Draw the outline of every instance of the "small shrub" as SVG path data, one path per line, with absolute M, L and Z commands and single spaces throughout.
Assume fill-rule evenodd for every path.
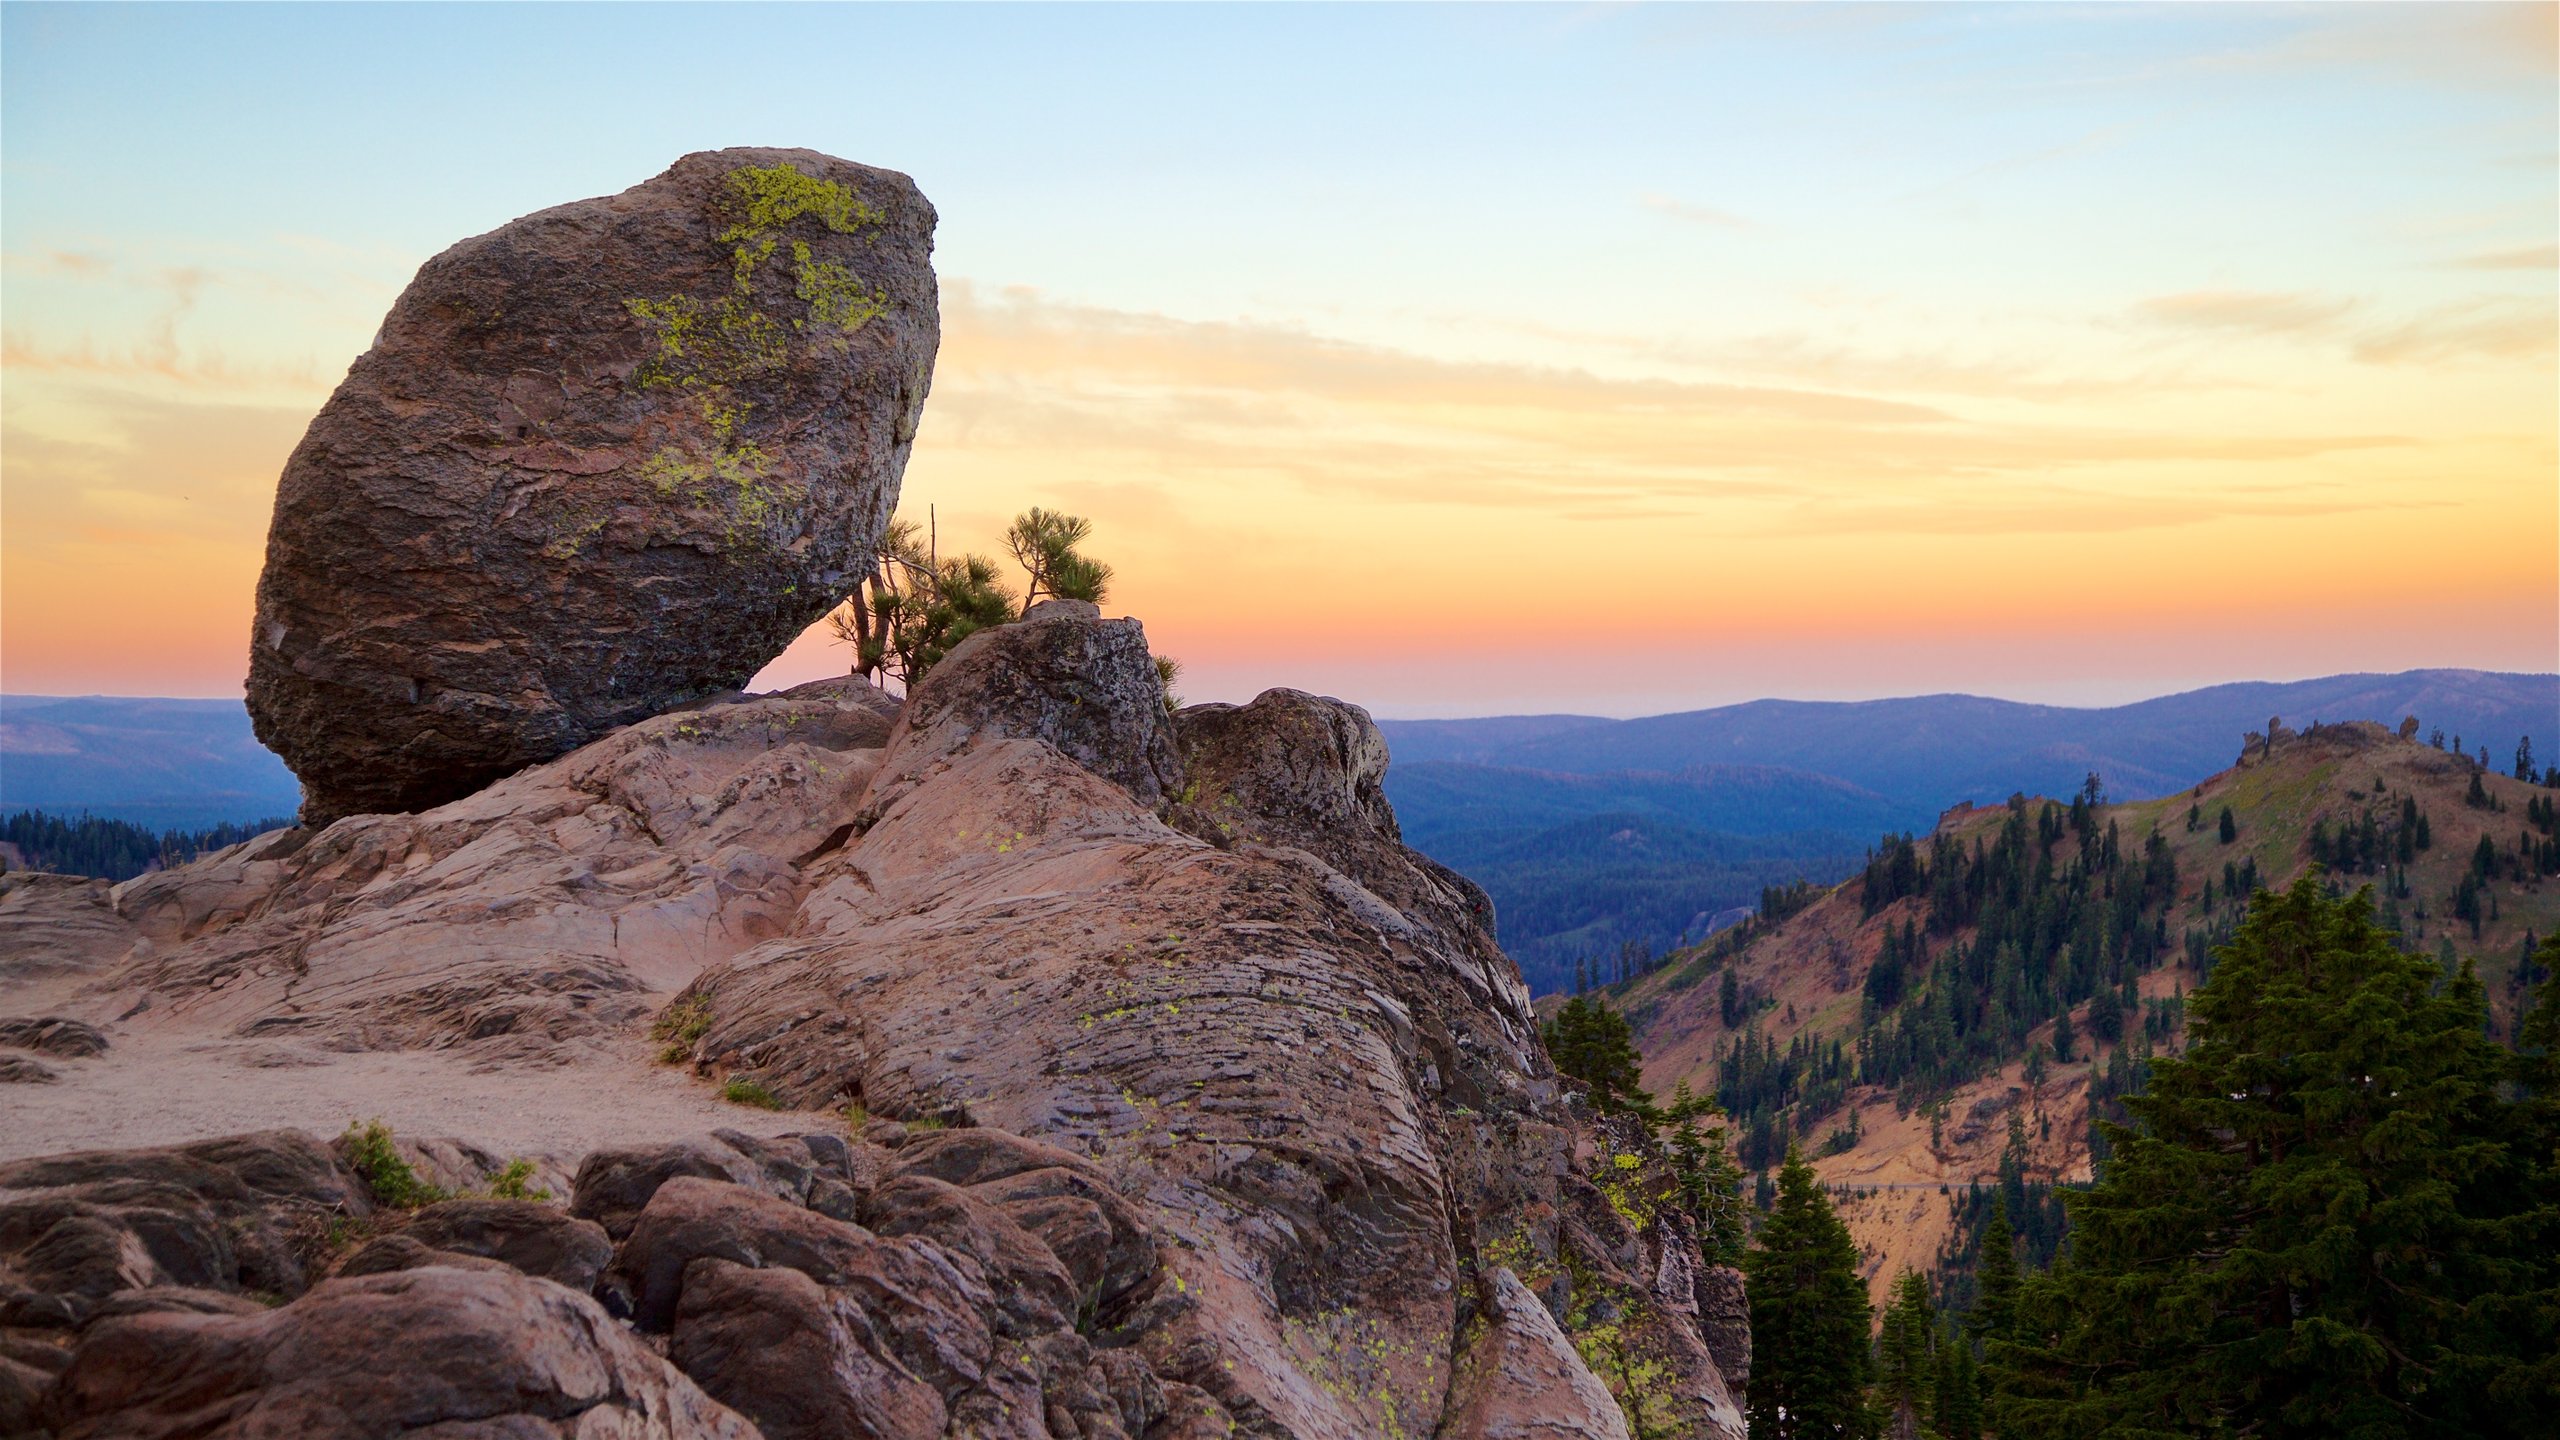
M 393 1143 L 392 1131 L 379 1119 L 359 1124 L 352 1121 L 344 1136 L 348 1162 L 378 1203 L 396 1209 L 412 1209 L 447 1198 L 444 1191 L 421 1180 L 408 1162 L 399 1155 Z
M 947 1128 L 948 1123 L 944 1118 L 937 1116 L 928 1116 L 908 1120 L 903 1122 L 909 1132 L 926 1132 L 939 1131 Z
M 724 1084 L 720 1093 L 722 1098 L 731 1103 L 769 1110 L 779 1110 L 784 1108 L 781 1101 L 766 1087 L 757 1082 L 743 1078 L 733 1077 Z
M 707 999 L 696 994 L 679 998 L 661 1013 L 651 1027 L 650 1036 L 665 1043 L 659 1053 L 660 1062 L 671 1064 L 684 1062 L 713 1023 Z
M 534 1170 L 533 1162 L 528 1159 L 518 1158 L 509 1162 L 489 1183 L 488 1192 L 491 1198 L 530 1201 L 547 1201 L 553 1198 L 551 1190 L 530 1185 Z
M 870 1118 L 866 1107 L 858 1102 L 842 1106 L 842 1114 L 848 1130 L 856 1132 L 860 1131 Z

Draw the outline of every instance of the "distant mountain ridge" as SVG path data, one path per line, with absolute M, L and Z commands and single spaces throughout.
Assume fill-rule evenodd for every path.
M 1679 770 L 1705 764 L 1772 766 L 1825 774 L 1898 802 L 1924 817 L 1965 799 L 1986 804 L 2016 792 L 2070 794 L 2093 769 L 2119 799 L 2152 798 L 2186 786 L 2229 765 L 2243 734 L 2280 715 L 2289 725 L 2365 719 L 2392 726 L 2411 713 L 2475 751 L 2485 743 L 2493 767 L 2506 769 L 2519 738 L 2534 734 L 2547 747 L 2560 745 L 2560 675 L 2429 668 L 2392 674 L 2346 674 L 2293 682 L 2241 682 L 2104 708 L 2049 706 L 1954 694 L 1853 702 L 1760 701 L 1626 721 L 1564 715 L 1379 723 L 1397 763 L 1450 762 L 1583 774 Z
M 1943 810 L 1965 801 L 1992 805 L 2014 793 L 2072 795 L 2092 771 L 2118 803 L 2171 795 L 2229 767 L 2246 735 L 2280 715 L 2288 725 L 2368 719 L 2391 727 L 2411 713 L 2507 770 L 2520 736 L 2536 735 L 2545 760 L 2560 752 L 2560 677 L 2445 669 L 2222 685 L 2106 709 L 2035 705 L 1961 694 L 1856 702 L 1765 701 L 1628 721 L 1564 714 L 1379 723 L 1394 758 L 1385 781 L 1409 843 L 1474 878 L 1494 897 L 1502 942 L 1540 993 L 1568 983 L 1581 959 L 1609 966 L 1628 943 L 1653 950 L 1694 936 L 1696 917 L 1756 902 L 1761 886 L 1803 878 L 1827 884 L 1855 871 L 1878 833 L 1928 830 Z M 1601 843 L 1625 831 L 1636 841 Z
M 300 785 L 280 759 L 257 742 L 242 701 L 102 696 L 67 697 L 0 694 L 0 810 L 36 809 L 63 815 L 83 813 L 161 828 L 193 828 L 293 814 L 301 802 Z

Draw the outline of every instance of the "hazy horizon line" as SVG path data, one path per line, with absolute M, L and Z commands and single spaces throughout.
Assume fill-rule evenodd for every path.
M 2560 681 L 2560 670 L 2500 670 L 2475 666 L 2439 665 L 2390 670 L 2332 671 L 2280 679 L 2259 677 L 2220 680 L 2147 694 L 2108 704 L 2081 704 L 2027 699 L 1963 690 L 1943 690 L 1846 698 L 1804 698 L 1786 695 L 1767 695 L 1684 708 L 1615 714 L 1568 710 L 1491 710 L 1466 714 L 1402 714 L 1371 708 L 1373 719 L 1396 723 L 1448 723 L 1508 719 L 1571 719 L 1614 724 L 1687 715 L 1765 704 L 1832 705 L 1868 705 L 1920 700 L 1965 699 L 2051 710 L 2106 711 L 2239 686 L 2287 686 L 2354 678 L 2392 679 L 2421 674 L 2453 674 L 2514 679 Z M 156 694 L 104 691 L 69 693 L 0 690 L 0 702 L 105 699 L 219 704 L 227 701 L 246 705 L 245 692 L 236 695 Z M 789 686 L 764 691 L 744 690 L 745 694 L 773 694 Z

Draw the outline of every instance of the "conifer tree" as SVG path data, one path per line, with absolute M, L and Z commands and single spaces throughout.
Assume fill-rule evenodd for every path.
M 1034 507 L 1016 517 L 1006 532 L 1007 548 L 1029 576 L 1021 604 L 1024 613 L 1046 599 L 1080 600 L 1098 603 L 1105 599 L 1113 572 L 1110 566 L 1082 555 L 1077 548 L 1091 536 L 1091 523 L 1084 518 Z
M 2221 843 L 2230 843 L 2238 837 L 2238 827 L 2232 811 L 2227 805 L 2221 810 L 2218 822 L 2218 837 Z
M 1875 1409 L 1890 1435 L 1916 1434 L 1920 1417 L 1935 1389 L 1937 1327 L 1926 1278 L 1907 1267 L 1895 1281 L 1876 1344 L 1877 1374 Z
M 1980 1242 L 1980 1251 L 1976 1275 L 1977 1299 L 1970 1318 L 1973 1331 L 1986 1339 L 2006 1336 L 2015 1314 L 2016 1297 L 2020 1281 L 2012 1231 L 2004 1205 L 1997 1205 L 1985 1225 Z
M 1594 1108 L 1604 1114 L 1628 1111 L 1649 1115 L 1652 1109 L 1651 1096 L 1641 1088 L 1641 1064 L 1627 1019 L 1596 1001 L 1578 996 L 1569 1000 L 1542 1029 L 1542 1038 L 1559 1071 L 1588 1085 Z
M 1942 1440 L 1982 1440 L 1982 1418 L 1978 1370 L 1971 1346 L 1960 1338 L 1947 1338 L 1940 1345 L 1941 1375 L 1945 1377 L 1938 1389 L 1933 1406 L 1932 1420 Z
M 1721 1117 L 1724 1112 L 1712 1097 L 1694 1095 L 1686 1080 L 1679 1081 L 1662 1115 L 1673 1170 L 1689 1212 L 1699 1225 L 1701 1255 L 1709 1265 L 1738 1267 L 1743 1262 L 1748 1236 L 1747 1214 L 1741 1188 L 1744 1172 L 1729 1150 L 1727 1127 L 1720 1125 L 1701 1130 L 1700 1120 Z
M 2009 1337 L 1988 1347 L 1997 1392 L 1989 1408 L 2002 1440 L 2142 1434 L 2246 1434 L 2271 1440 L 2419 1435 L 2500 1436 L 2534 1434 L 2552 1415 L 2560 1200 L 2549 1141 L 2499 1089 L 2519 1060 L 2485 1037 L 2486 996 L 2468 964 L 2445 984 L 2431 962 L 2399 952 L 2374 922 L 2369 892 L 2330 899 L 2309 875 L 2282 894 L 2261 895 L 2190 1002 L 2190 1045 L 2181 1057 L 2155 1057 L 2149 1091 L 2123 1099 L 2136 1125 L 2101 1124 L 2114 1154 L 2093 1187 L 2065 1196 L 2072 1227 L 2068 1262 L 2022 1285 Z
M 1866 1394 L 1872 1370 L 1869 1347 L 1870 1308 L 1858 1269 L 1858 1251 L 1799 1149 L 1791 1146 L 1780 1174 L 1776 1200 L 1745 1265 L 1755 1363 L 1748 1388 L 1749 1426 L 1753 1440 L 1870 1440 L 1876 1430 Z

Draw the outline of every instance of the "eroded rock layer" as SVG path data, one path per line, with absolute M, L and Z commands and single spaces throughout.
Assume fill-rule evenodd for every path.
M 617 195 L 552 208 L 457 245 L 425 264 L 287 462 L 279 487 L 253 629 L 248 698 L 257 733 L 304 781 L 306 822 L 439 805 L 685 700 L 739 686 L 853 587 L 895 502 L 939 343 L 930 206 L 907 177 L 802 150 L 734 150 L 688 155 L 659 177 Z
M 10 910 L 103 993 L 152 997 L 130 1021 L 361 1048 L 438 1047 L 509 1065 L 654 1023 L 666 1063 L 805 1114 L 811 1133 L 777 1140 L 727 1133 L 587 1154 L 554 1221 L 479 1199 L 389 1219 L 344 1200 L 365 1233 L 263 1262 L 143 1263 L 149 1228 L 88 1184 L 135 1159 L 0 1176 L 0 1199 L 82 1238 L 70 1280 L 21 1391 L 67 1433 L 155 1433 L 88 1380 L 146 1355 L 264 1357 L 301 1342 L 304 1308 L 359 1318 L 414 1303 L 430 1329 L 467 1294 L 534 1355 L 574 1354 L 589 1391 L 644 1434 L 656 1415 L 734 1416 L 769 1436 L 1272 1437 L 1738 1435 L 1737 1276 L 1708 1269 L 1646 1137 L 1594 1122 L 1556 1080 L 1480 892 L 1402 847 L 1378 784 L 1385 748 L 1358 708 L 1294 691 L 1169 713 L 1138 625 L 1065 604 L 965 641 L 898 710 L 852 681 L 662 716 L 443 808 L 273 836 L 100 896 L 65 888 Z M 301 1296 L 268 1317 L 206 1313 L 105 1331 L 106 1295 L 168 1288 Z M 0 1279 L 35 1294 L 38 1261 L 70 1245 L 0 1213 Z M 415 1151 L 452 1189 L 499 1158 L 449 1144 Z M 280 1383 L 268 1368 L 205 1393 L 250 1415 Z M 591 1322 L 597 1305 L 672 1370 L 660 1376 Z

